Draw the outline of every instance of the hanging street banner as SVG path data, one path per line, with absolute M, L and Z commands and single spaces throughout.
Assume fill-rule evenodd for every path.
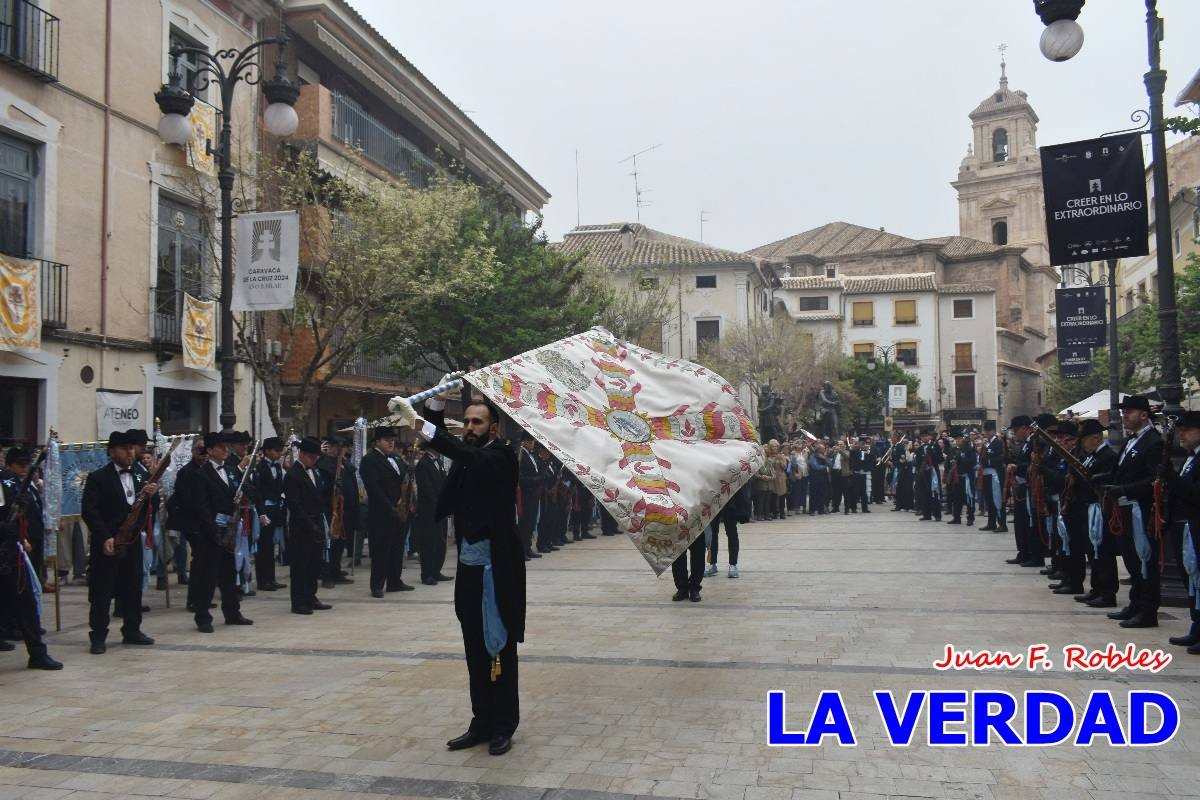
M 1148 209 L 1145 168 L 1139 134 L 1128 134 L 1050 146 L 1040 148 L 1047 229 L 1051 266 L 1143 255 L 1148 254 Z
M 194 104 L 189 117 L 192 133 L 187 149 L 188 160 L 191 167 L 201 173 L 213 177 L 217 176 L 217 166 L 213 148 L 218 142 L 216 108 L 203 101 L 199 101 Z
M 563 462 L 630 538 L 657 575 L 666 570 L 763 464 L 765 456 L 754 425 L 739 401 L 736 388 L 705 367 L 650 351 L 618 339 L 602 328 L 595 328 L 465 375 L 463 379 L 498 406 Z
M 193 369 L 215 369 L 216 344 L 215 340 L 216 320 L 216 300 L 202 301 L 185 293 L 181 336 L 184 366 Z
M 907 407 L 907 384 L 891 384 L 888 386 L 889 396 L 889 407 L 892 409 L 903 409 Z
M 39 262 L 21 260 L 0 254 L 0 350 L 38 349 L 40 345 L 41 319 L 39 297 Z
M 1089 347 L 1071 348 L 1064 348 L 1060 346 L 1058 350 L 1058 355 L 1061 378 L 1066 379 L 1086 378 L 1092 375 L 1092 352 Z
M 1059 288 L 1055 291 L 1057 344 L 1058 348 L 1087 347 L 1106 347 L 1107 322 L 1105 311 L 1105 288 L 1101 286 Z
M 237 219 L 237 254 L 231 305 L 232 311 L 259 311 L 293 309 L 299 253 L 299 217 L 296 211 L 240 214 Z
M 106 440 L 112 432 L 138 428 L 145 429 L 143 410 L 143 392 L 96 391 L 97 439 Z

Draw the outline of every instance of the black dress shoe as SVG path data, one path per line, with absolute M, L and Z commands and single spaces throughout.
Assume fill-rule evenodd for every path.
M 1039 558 L 1030 559 L 1021 563 L 1020 566 L 1027 568 L 1039 568 L 1044 566 L 1044 560 Z
M 1099 596 L 1084 603 L 1091 608 L 1111 608 L 1117 605 L 1115 597 L 1107 597 Z
M 435 578 L 427 577 L 422 577 L 420 582 L 424 585 L 436 586 L 438 582 Z
M 273 585 L 273 589 L 278 590 L 282 589 L 287 588 L 287 584 L 275 582 Z
M 948 520 L 946 524 L 954 525 L 958 525 L 962 524 L 960 519 L 953 519 L 949 520 Z
M 197 627 L 198 632 L 205 633 L 214 633 L 214 626 L 210 623 L 205 623 L 201 624 L 198 624 Z
M 540 558 L 542 557 L 542 554 L 537 552 L 527 551 L 525 555 L 526 560 L 530 560 Z
M 385 597 L 384 592 L 379 590 L 372 590 L 370 595 L 374 598 L 381 599 Z
M 1066 585 L 1067 586 L 1061 586 L 1053 590 L 1053 593 L 1057 595 L 1075 595 L 1082 591 L 1082 587 Z
M 315 611 L 328 610 L 332 608 L 332 605 L 324 603 L 318 600 L 311 603 L 311 609 Z M 413 587 L 409 587 L 410 589 Z
M 98 655 L 106 653 L 106 645 L 104 641 L 93 641 L 88 651 L 92 654 Z
M 27 668 L 53 671 L 63 669 L 63 664 L 54 659 L 47 654 L 43 654 L 38 656 L 30 656 L 27 664 Z
M 689 600 L 694 603 L 701 601 L 701 595 L 700 590 L 694 589 L 689 592 Z
M 512 741 L 511 736 L 498 735 L 491 738 L 489 745 L 489 753 L 494 756 L 502 755 L 508 752 L 512 747 Z
M 386 589 L 387 592 L 406 591 L 413 591 L 414 587 L 400 580 L 395 586 Z
M 1047 567 L 1040 570 L 1040 574 L 1053 578 L 1056 573 L 1057 573 L 1057 569 L 1053 567 Z
M 1188 647 L 1187 653 L 1194 655 L 1200 655 L 1200 644 L 1199 644 Z
M 1014 565 L 1019 565 L 1023 563 L 1024 559 L 1019 557 L 1008 559 L 1004 562 L 1007 564 Z
M 257 586 L 259 591 L 276 591 L 276 587 L 272 584 L 268 584 L 264 585 Z
M 546 546 L 537 546 L 536 550 L 536 554 L 547 554 L 552 552 L 550 548 Z M 527 553 L 527 555 L 534 556 L 535 553 Z
M 435 580 L 440 581 L 453 581 L 455 576 L 448 576 L 439 572 L 435 577 Z
M 584 532 L 586 533 L 581 534 L 581 538 L 584 539 L 596 539 L 597 537 L 589 533 Z
M 290 612 L 294 614 L 305 615 L 312 615 L 313 611 L 309 608 L 305 607 L 293 607 Z M 378 596 L 382 597 L 382 594 L 378 595 Z
M 1158 620 L 1157 613 L 1140 613 L 1119 623 L 1120 627 L 1129 629 L 1136 628 L 1150 628 L 1158 626 Z
M 446 743 L 448 749 L 452 751 L 471 748 L 489 741 L 489 737 L 485 735 L 469 730 L 460 736 L 450 740 Z
M 1127 620 L 1137 615 L 1137 610 L 1131 606 L 1126 606 L 1118 611 L 1108 613 L 1107 618 L 1115 620 Z
M 135 645 L 143 645 L 148 646 L 154 644 L 154 640 L 143 633 L 139 632 L 133 635 L 122 637 L 122 644 Z
M 1048 585 L 1048 589 L 1052 591 L 1052 592 L 1056 592 L 1066 584 L 1060 583 L 1053 583 Z M 1077 589 L 1072 592 L 1073 594 L 1083 590 Z
M 1009 529 L 1008 529 L 1006 525 L 1000 525 L 995 528 L 995 532 L 1007 533 Z
M 0 639 L 0 652 L 10 652 L 15 650 L 15 645 L 11 642 L 4 640 Z
M 322 588 L 327 589 L 331 589 L 335 588 L 335 584 L 333 580 L 323 580 L 321 583 Z
M 334 583 L 339 585 L 348 584 L 354 584 L 354 580 L 348 577 L 340 576 L 334 579 Z
M 986 525 L 978 528 L 978 530 L 985 531 L 995 531 L 996 527 L 993 525 Z
M 239 615 L 238 617 L 225 620 L 224 624 L 229 625 L 245 626 L 254 625 L 253 620 L 247 618 Z
M 687 599 L 689 594 L 686 589 L 678 589 L 672 597 L 672 601 L 681 601 Z
M 1090 590 L 1088 593 L 1076 596 L 1074 600 L 1080 603 L 1086 603 L 1101 596 L 1094 590 Z
M 1200 643 L 1200 634 L 1192 632 L 1183 636 L 1173 636 L 1168 639 L 1170 645 L 1190 647 Z

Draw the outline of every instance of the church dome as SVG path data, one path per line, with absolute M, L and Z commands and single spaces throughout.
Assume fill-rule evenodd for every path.
M 1009 89 L 1007 77 L 1002 74 L 999 86 L 995 91 L 979 103 L 975 109 L 969 114 L 970 119 L 975 120 L 995 115 L 1010 115 L 1017 110 L 1027 111 L 1037 122 L 1037 116 L 1029 103 L 1027 94 L 1021 90 Z

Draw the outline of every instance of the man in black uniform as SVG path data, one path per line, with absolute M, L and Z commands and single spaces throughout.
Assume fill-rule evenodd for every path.
M 392 427 L 381 427 L 374 430 L 374 445 L 364 456 L 360 464 L 360 474 L 367 494 L 368 512 L 368 532 L 371 560 L 370 591 L 373 597 L 383 598 L 385 591 L 409 591 L 414 588 L 397 578 L 402 569 L 404 553 L 402 536 L 405 527 L 400 518 L 398 507 L 401 497 L 402 484 L 408 468 L 395 453 L 397 434 Z
M 567 501 L 570 485 L 570 476 L 561 461 L 553 457 L 547 448 L 539 443 L 536 449 L 542 466 L 543 488 L 537 530 L 537 539 L 536 552 L 532 557 L 557 551 L 565 542 L 569 515 Z
M 424 420 L 419 418 L 406 399 L 398 397 L 389 402 L 389 409 L 411 423 L 435 450 L 453 461 L 437 510 L 438 519 L 454 514 L 456 540 L 459 550 L 458 578 L 455 585 L 455 611 L 461 625 L 470 680 L 473 718 L 467 732 L 446 744 L 453 751 L 488 742 L 490 754 L 500 755 L 510 750 L 519 719 L 517 643 L 523 641 L 525 624 L 525 559 L 514 516 L 519 469 L 514 452 L 498 439 L 499 412 L 488 402 L 474 402 L 464 408 L 465 433 L 461 442 L 445 431 L 443 412 L 445 401 L 437 397 L 426 402 Z
M 430 446 L 428 442 L 423 441 L 419 443 L 420 455 L 415 470 L 417 489 L 417 510 L 414 520 L 414 534 L 417 538 L 422 575 L 421 580 L 424 585 L 436 585 L 438 581 L 449 581 L 454 579 L 442 573 L 446 551 L 446 521 L 436 516 L 437 504 L 444 487 L 446 476 L 439 456 Z M 536 515 L 536 499 L 534 507 Z
M 45 536 L 43 513 L 44 508 L 40 487 L 40 476 L 35 475 L 33 480 L 29 481 L 23 499 L 25 508 L 24 519 L 25 534 L 29 544 L 27 552 L 40 585 L 43 581 L 44 570 Z M 29 450 L 18 447 L 8 449 L 5 461 L 7 469 L 0 473 L 0 480 L 9 492 L 14 492 L 18 487 L 23 486 L 32 468 L 32 456 Z M 0 512 L 0 521 L 4 517 Z
M 1011 429 L 1018 446 L 1015 454 L 1010 457 L 1013 469 L 1013 477 L 1009 488 L 1013 502 L 1014 539 L 1018 551 L 1016 556 L 1006 562 L 1026 567 L 1044 567 L 1044 557 L 1030 513 L 1028 486 L 1028 471 L 1032 458 L 1033 443 L 1030 439 L 1031 416 L 1020 415 L 1012 419 Z
M 137 533 L 146 523 L 148 514 L 157 504 L 157 484 L 145 482 L 141 473 L 134 470 L 135 450 L 131 440 L 125 433 L 113 432 L 108 439 L 109 464 L 88 474 L 81 502 L 82 517 L 91 534 L 89 581 L 91 606 L 89 615 L 91 654 L 106 653 L 106 640 L 110 618 L 110 605 L 114 598 L 119 598 L 123 611 L 122 640 L 124 644 L 151 645 L 155 642 L 141 631 L 142 612 L 143 558 L 141 540 Z M 117 553 L 115 537 L 142 491 L 150 498 L 134 526 L 133 537 L 122 553 Z
M 316 466 L 322 452 L 320 442 L 313 437 L 305 437 L 299 444 L 298 455 L 285 476 L 285 493 L 288 510 L 288 536 L 291 608 L 292 613 L 309 616 L 316 610 L 326 610 L 332 607 L 316 598 L 321 558 L 327 531 L 327 508 L 321 472 Z
M 982 490 L 988 517 L 987 524 L 979 529 L 987 531 L 1007 532 L 1006 513 L 1002 496 L 1003 483 L 1005 476 L 1007 460 L 1004 440 L 997 434 L 995 421 L 987 420 L 984 425 L 985 437 Z
M 1158 546 L 1151 536 L 1153 525 L 1153 484 L 1162 463 L 1164 443 L 1162 435 L 1152 426 L 1149 402 L 1145 396 L 1131 395 L 1120 403 L 1126 439 L 1114 471 L 1113 482 L 1105 494 L 1119 505 L 1125 534 L 1120 537 L 1120 554 L 1132 581 L 1128 605 L 1119 611 L 1110 613 L 1108 617 L 1119 620 L 1122 628 L 1157 627 L 1157 612 L 1160 604 L 1159 563 Z
M 1075 600 L 1094 608 L 1114 607 L 1119 586 L 1115 557 L 1120 545 L 1109 529 L 1107 509 L 1103 506 L 1103 497 L 1096 495 L 1092 487 L 1102 487 L 1112 482 L 1112 473 L 1117 461 L 1117 453 L 1104 437 L 1104 427 L 1096 420 L 1084 420 L 1078 428 L 1078 439 L 1081 462 L 1089 477 L 1091 485 L 1076 478 L 1066 509 L 1065 517 L 1073 548 L 1077 535 L 1071 527 L 1079 525 L 1081 516 L 1085 532 L 1084 544 L 1087 563 L 1090 568 L 1090 588 L 1087 593 L 1076 596 Z
M 1030 474 L 1030 507 L 1035 515 L 1035 535 L 1038 541 L 1043 544 L 1043 551 L 1050 559 L 1050 565 L 1041 569 L 1040 573 L 1055 581 L 1061 581 L 1065 574 L 1062 569 L 1065 544 L 1058 528 L 1060 492 L 1065 485 L 1066 465 L 1044 439 L 1035 435 L 1031 428 L 1030 445 L 1038 452 L 1040 469 L 1037 474 L 1039 484 L 1037 497 L 1033 497 L 1032 478 Z M 1059 436 L 1058 420 L 1051 414 L 1046 413 L 1035 416 L 1035 425 L 1057 440 Z M 1048 486 L 1047 479 L 1053 472 L 1059 477 Z M 1059 588 L 1060 584 L 1051 584 L 1051 590 Z M 1038 507 L 1034 507 L 1035 500 L 1040 500 Z M 1081 589 L 1070 594 L 1080 593 Z
M 40 575 L 30 575 L 28 570 L 34 547 L 30 531 L 41 522 L 42 506 L 33 481 L 28 480 L 32 455 L 22 448 L 15 447 L 8 450 L 6 461 L 11 471 L 0 483 L 0 617 L 13 622 L 25 644 L 28 656 L 27 666 L 31 669 L 58 670 L 64 665 L 49 656 L 43 639 L 37 600 L 34 593 L 33 580 L 40 580 Z M 15 645 L 0 639 L 0 651 L 13 651 Z M 26 562 L 25 554 L 31 558 Z
M 276 581 L 275 566 L 276 542 L 282 541 L 286 520 L 286 508 L 284 496 L 284 469 L 282 461 L 283 441 L 280 437 L 269 437 L 262 442 L 263 457 L 256 466 L 253 478 L 256 493 L 260 506 L 260 511 L 268 522 L 260 526 L 258 545 L 255 564 L 257 588 L 266 591 L 276 591 L 287 586 Z
M 331 589 L 336 585 L 354 583 L 341 569 L 343 555 L 348 542 L 353 542 L 357 529 L 358 507 L 358 493 L 356 472 L 350 458 L 350 444 L 340 436 L 330 436 L 321 442 L 321 455 L 316 465 L 320 472 L 324 502 L 333 532 L 333 502 L 335 494 L 335 484 L 340 484 L 339 495 L 342 501 L 341 530 L 338 539 L 329 538 L 327 548 L 321 548 L 320 579 L 322 588 Z M 341 475 L 338 475 L 338 461 L 339 455 L 342 459 Z
M 869 454 L 869 462 L 871 473 L 871 502 L 878 504 L 886 502 L 886 479 L 888 464 L 882 463 L 882 459 L 889 449 L 889 443 L 884 434 L 880 434 Z
M 1059 582 L 1049 587 L 1056 594 L 1080 595 L 1084 592 L 1083 585 L 1086 572 L 1087 510 L 1074 501 L 1074 497 L 1081 481 L 1072 475 L 1070 463 L 1053 450 L 1047 450 L 1040 467 L 1048 506 L 1047 529 L 1053 532 L 1054 554 L 1052 561 L 1054 572 L 1049 576 Z M 1077 440 L 1078 428 L 1072 421 L 1055 421 L 1050 425 L 1043 426 L 1054 438 L 1056 442 L 1073 456 L 1078 457 Z
M 950 487 L 951 507 L 952 518 L 947 524 L 961 524 L 964 507 L 967 515 L 966 525 L 974 525 L 974 506 L 973 495 L 977 469 L 978 455 L 965 436 L 960 434 L 956 439 L 953 470 L 955 479 Z
M 1167 465 L 1160 468 L 1161 478 L 1166 484 L 1171 529 L 1177 532 L 1182 543 L 1182 561 L 1188 576 L 1189 594 L 1191 598 L 1189 631 L 1186 635 L 1169 637 L 1172 645 L 1188 647 L 1188 654 L 1200 655 L 1200 411 L 1186 411 L 1179 418 L 1176 428 L 1179 434 L 1179 443 L 1187 457 L 1178 474 Z
M 593 503 L 593 495 L 571 471 L 564 468 L 563 472 L 570 480 L 570 493 L 569 497 L 570 509 L 569 521 L 573 538 L 564 538 L 564 543 L 573 541 L 577 542 L 582 540 L 595 538 L 590 532 Z
M 210 431 L 203 436 L 208 460 L 183 482 L 177 479 L 176 490 L 181 510 L 192 519 L 193 533 L 190 537 L 193 549 L 193 567 L 191 579 L 194 590 L 190 597 L 198 630 L 203 633 L 214 633 L 210 604 L 219 585 L 221 593 L 221 607 L 226 625 L 251 625 L 253 621 L 242 616 L 233 552 L 225 542 L 227 524 L 234 513 L 235 482 L 225 466 L 230 450 L 225 434 Z
M 535 455 L 535 441 L 531 434 L 523 433 L 518 454 L 519 474 L 519 502 L 518 529 L 523 543 L 525 559 L 541 558 L 539 553 L 533 553 L 533 536 L 539 517 L 545 485 L 545 479 L 542 472 L 544 462 Z M 539 545 L 543 544 L 539 537 Z
M 922 435 L 922 446 L 918 456 L 920 483 L 923 488 L 922 520 L 936 519 L 940 521 L 942 517 L 942 509 L 941 484 L 939 467 L 945 460 L 940 446 L 932 440 L 932 431 L 924 431 Z
M 867 495 L 867 476 L 871 471 L 872 465 L 869 457 L 870 440 L 866 437 L 860 437 L 854 447 L 850 450 L 849 455 L 851 466 L 851 479 L 844 509 L 846 513 L 857 512 L 857 506 L 861 505 L 862 513 L 870 513 L 869 502 Z

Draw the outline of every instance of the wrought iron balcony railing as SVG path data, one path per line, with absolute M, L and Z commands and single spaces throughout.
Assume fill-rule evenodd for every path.
M 58 329 L 67 328 L 68 288 L 68 265 L 40 259 L 42 323 L 45 327 Z
M 28 0 L 0 0 L 0 60 L 47 82 L 56 82 L 58 78 L 59 54 L 59 19 Z
M 430 178 L 436 170 L 436 164 L 422 153 L 414 143 L 392 130 L 357 106 L 347 96 L 334 93 L 333 98 L 333 133 L 338 140 L 362 151 L 363 155 L 393 173 L 404 177 L 412 185 L 418 188 L 426 188 Z

